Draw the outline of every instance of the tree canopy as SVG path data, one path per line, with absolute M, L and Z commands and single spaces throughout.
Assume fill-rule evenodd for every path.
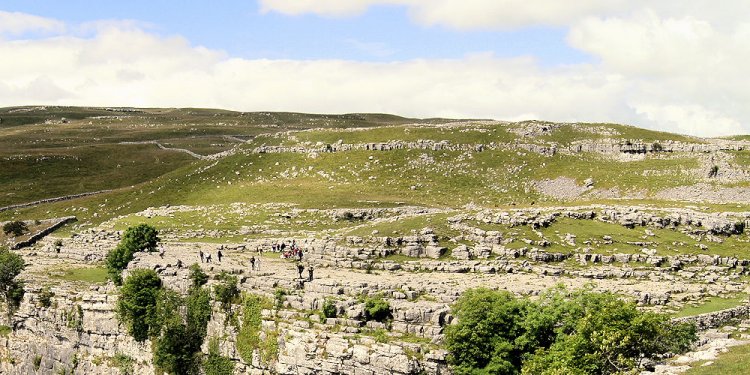
M 22 272 L 25 267 L 25 262 L 21 256 L 10 251 L 6 248 L 0 246 L 0 293 L 8 306 L 8 315 L 11 315 L 19 305 L 24 295 L 24 282 L 16 278 Z
M 159 373 L 176 374 L 198 374 L 202 360 L 201 347 L 207 335 L 207 326 L 212 314 L 210 290 L 199 285 L 193 285 L 186 296 L 164 287 L 157 273 L 153 270 L 135 269 L 125 280 L 121 289 L 117 309 L 119 319 L 127 328 L 132 337 L 138 341 L 152 340 L 153 362 Z M 197 265 L 193 270 L 203 272 Z
M 107 254 L 105 262 L 107 267 L 109 277 L 119 286 L 122 282 L 121 273 L 133 258 L 135 253 L 141 251 L 155 251 L 160 240 L 158 236 L 158 231 L 153 227 L 144 223 L 133 227 L 129 227 L 125 232 L 119 244 Z
M 121 321 L 125 323 L 131 336 L 138 341 L 144 341 L 150 336 L 154 335 L 160 327 L 157 311 L 157 301 L 163 301 L 164 299 L 160 298 L 162 289 L 162 282 L 154 270 L 136 269 L 131 274 L 125 281 L 121 289 L 117 307 L 117 312 Z
M 16 237 L 20 236 L 29 230 L 27 224 L 22 221 L 11 221 L 3 224 L 3 231 L 5 235 L 11 234 Z
M 129 227 L 122 236 L 121 244 L 128 248 L 133 250 L 133 252 L 143 251 L 150 252 L 156 251 L 160 239 L 158 236 L 158 232 L 153 226 L 143 223 L 142 223 L 133 227 Z
M 560 287 L 546 292 L 536 301 L 520 299 L 507 292 L 478 289 L 466 291 L 453 307 L 453 313 L 459 321 L 446 329 L 446 345 L 450 353 L 449 360 L 457 374 L 485 373 L 490 374 L 614 374 L 637 370 L 643 359 L 666 353 L 680 353 L 689 349 L 696 336 L 695 325 L 671 323 L 666 315 L 639 311 L 634 303 L 622 300 L 612 293 L 596 293 L 587 288 L 572 292 Z

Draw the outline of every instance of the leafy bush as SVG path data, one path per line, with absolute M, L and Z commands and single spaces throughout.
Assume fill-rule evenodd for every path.
M 210 292 L 202 287 L 192 288 L 185 299 L 173 290 L 163 289 L 158 298 L 156 313 L 156 323 L 153 327 L 151 335 L 154 339 L 152 347 L 155 366 L 161 371 L 170 374 L 197 374 L 200 368 L 201 352 L 201 346 L 206 336 L 207 326 L 211 316 Z
M 140 224 L 134 227 L 129 227 L 125 232 L 119 244 L 107 254 L 105 261 L 110 279 L 118 286 L 122 283 L 121 273 L 133 258 L 135 253 L 141 251 L 155 251 L 159 241 L 158 232 L 155 228 L 147 224 Z
M 198 374 L 198 369 L 200 346 L 203 340 L 198 340 L 194 337 L 195 333 L 190 331 L 184 323 L 172 321 L 165 325 L 161 336 L 156 339 L 153 346 L 153 355 L 155 367 L 169 374 Z
M 262 325 L 262 317 L 261 313 L 264 308 L 269 308 L 273 305 L 267 298 L 252 294 L 246 294 L 243 300 L 243 310 L 241 326 L 237 336 L 237 349 L 242 359 L 247 363 L 252 363 L 253 351 L 259 348 L 261 341 L 260 337 Z
M 128 264 L 133 258 L 133 253 L 121 245 L 117 245 L 113 250 L 109 251 L 106 257 L 105 262 L 109 278 L 117 285 L 122 285 L 122 280 L 121 274 Z
M 45 287 L 40 291 L 38 299 L 41 306 L 47 308 L 51 306 L 51 300 L 55 295 L 50 289 L 49 287 Z
M 285 300 L 285 296 L 288 295 L 288 291 L 282 288 L 276 288 L 274 292 L 275 306 L 277 309 L 281 309 Z
M 136 269 L 131 274 L 125 281 L 120 291 L 117 307 L 117 314 L 120 319 L 126 326 L 128 331 L 135 340 L 141 342 L 145 340 L 156 331 L 157 331 L 161 323 L 158 319 L 157 310 L 157 301 L 163 301 L 162 294 L 162 282 L 154 270 Z
M 368 321 L 372 320 L 380 322 L 384 322 L 390 319 L 391 315 L 390 306 L 388 302 L 384 300 L 380 295 L 376 297 L 368 298 L 365 301 L 365 320 Z
M 8 222 L 3 225 L 3 231 L 5 235 L 11 234 L 15 237 L 21 236 L 29 230 L 27 225 L 22 221 L 15 220 L 17 221 L 12 221 Z
M 190 274 L 189 272 L 189 277 L 192 283 L 191 286 L 193 288 L 199 288 L 207 283 L 209 277 L 196 262 L 189 267 Z
M 221 303 L 223 309 L 227 311 L 231 308 L 231 304 L 237 301 L 238 297 L 240 296 L 240 292 L 238 288 L 238 281 L 237 277 L 230 275 L 225 272 L 220 273 L 216 278 L 221 281 L 219 284 L 214 285 L 214 292 L 216 300 Z
M 124 233 L 120 243 L 134 252 L 144 251 L 148 252 L 152 252 L 156 251 L 159 242 L 158 231 L 153 226 L 143 223 L 133 227 L 129 227 Z
M 323 321 L 328 318 L 336 318 L 337 316 L 337 308 L 335 303 L 332 299 L 328 298 L 324 301 L 322 308 L 322 313 L 321 320 Z
M 678 353 L 688 350 L 696 337 L 694 324 L 670 324 L 668 316 L 637 310 L 634 303 L 624 301 L 610 293 L 596 293 L 587 289 L 571 292 L 563 288 L 556 288 L 545 293 L 535 302 L 515 298 L 512 294 L 484 289 L 469 290 L 454 304 L 452 312 L 459 322 L 446 328 L 446 346 L 450 353 L 449 360 L 456 374 L 483 373 L 508 374 L 611 374 L 635 371 L 643 359 L 667 352 Z
M 122 375 L 130 375 L 134 374 L 134 367 L 135 361 L 132 357 L 125 355 L 121 353 L 116 353 L 114 357 L 110 358 L 109 362 L 112 367 L 117 367 Z
M 229 358 L 222 356 L 219 351 L 219 346 L 218 339 L 214 338 L 209 343 L 209 352 L 203 364 L 205 375 L 232 375 L 235 366 L 232 360 Z
M 212 311 L 210 301 L 210 294 L 208 290 L 202 288 L 198 288 L 192 290 L 185 300 L 186 310 L 186 324 L 189 330 L 194 333 L 199 337 L 201 342 L 205 339 L 207 330 L 207 325 L 211 317 Z
M 23 281 L 16 278 L 25 268 L 25 264 L 21 256 L 10 251 L 6 248 L 0 247 L 0 293 L 8 306 L 8 317 L 12 315 L 18 307 L 23 298 L 24 292 L 24 285 Z

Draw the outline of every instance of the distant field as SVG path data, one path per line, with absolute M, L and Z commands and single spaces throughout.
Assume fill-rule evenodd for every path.
M 195 159 L 184 153 L 159 149 L 156 145 L 120 144 L 124 142 L 159 141 L 164 147 L 186 149 L 201 155 L 209 155 L 227 150 L 260 134 L 316 127 L 334 127 L 341 128 L 399 124 L 416 121 L 396 116 L 375 114 L 349 115 L 313 115 L 289 113 L 246 113 L 206 109 L 155 109 L 48 107 L 0 108 L 0 206 L 98 190 L 122 188 L 143 183 L 169 172 L 193 163 Z M 446 120 L 429 120 L 435 122 Z
M 566 178 L 581 186 L 591 178 L 595 188 L 629 196 L 628 201 L 681 207 L 690 203 L 653 200 L 656 193 L 665 189 L 692 185 L 706 178 L 700 171 L 704 163 L 697 154 L 677 153 L 649 154 L 629 161 L 592 153 L 544 155 L 530 151 L 509 149 L 476 151 L 413 149 L 385 151 L 358 150 L 315 154 L 293 152 L 258 154 L 251 151 L 260 145 L 310 146 L 340 142 L 356 144 L 397 140 L 408 142 L 423 140 L 446 141 L 453 145 L 500 144 L 564 144 L 589 139 L 639 139 L 645 142 L 675 141 L 705 142 L 699 139 L 619 125 L 605 124 L 493 123 L 477 121 L 445 125 L 452 120 L 419 120 L 379 114 L 311 115 L 292 113 L 250 113 L 197 109 L 146 109 L 140 110 L 49 107 L 45 110 L 0 108 L 0 157 L 5 161 L 0 167 L 0 206 L 108 188 L 116 191 L 86 198 L 0 213 L 0 220 L 13 218 L 38 219 L 75 214 L 82 224 L 96 224 L 112 218 L 167 204 L 206 205 L 285 203 L 304 208 L 421 206 L 459 208 L 469 205 L 491 208 L 599 203 L 624 203 L 623 199 L 584 194 L 572 200 L 545 195 L 536 188 L 538 181 Z M 241 151 L 217 161 L 198 160 L 185 153 L 160 149 L 155 144 L 119 144 L 123 142 L 157 141 L 166 147 L 188 149 L 204 156 L 236 147 Z M 747 205 L 705 205 L 708 209 L 743 210 Z M 733 155 L 739 165 L 747 158 L 742 151 Z M 544 128 L 543 135 L 523 135 Z M 423 125 L 404 125 L 417 122 Z

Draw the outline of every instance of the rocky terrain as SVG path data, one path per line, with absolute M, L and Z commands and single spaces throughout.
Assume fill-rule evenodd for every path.
M 308 130 L 253 131 L 250 139 L 233 138 L 233 146 L 202 155 L 179 143 L 155 139 L 118 139 L 118 147 L 145 147 L 192 156 L 181 168 L 132 186 L 87 194 L 76 191 L 35 196 L 35 201 L 6 201 L 0 220 L 49 220 L 50 226 L 31 241 L 10 243 L 28 264 L 21 277 L 26 283 L 26 295 L 14 316 L 2 315 L 0 335 L 0 373 L 19 374 L 52 373 L 153 373 L 154 367 L 150 345 L 133 341 L 114 313 L 119 289 L 103 277 L 103 261 L 129 226 L 145 222 L 159 229 L 164 254 L 139 252 L 124 273 L 140 268 L 155 270 L 169 288 L 185 293 L 190 285 L 188 266 L 198 262 L 207 273 L 212 287 L 221 271 L 238 276 L 240 291 L 265 297 L 274 303 L 262 309 L 260 337 L 272 354 L 258 348 L 249 358 L 238 349 L 242 305 L 226 308 L 214 301 L 207 337 L 218 339 L 220 353 L 234 363 L 235 373 L 326 374 L 451 374 L 444 345 L 444 329 L 454 321 L 450 306 L 468 289 L 485 286 L 532 298 L 557 285 L 614 292 L 643 309 L 671 314 L 675 319 L 693 321 L 704 333 L 694 351 L 675 358 L 666 358 L 651 369 L 663 374 L 680 373 L 714 360 L 730 345 L 747 345 L 750 220 L 750 142 L 737 139 L 699 139 L 616 125 L 478 121 L 397 123 L 359 129 L 331 129 L 318 118 L 318 127 Z M 389 303 L 392 319 L 386 323 L 365 319 L 365 299 L 380 296 Z M 303 251 L 304 277 L 299 277 L 296 261 L 282 258 L 281 243 L 288 247 L 293 243 Z M 100 114 L 71 122 L 113 122 Z M 336 318 L 322 316 L 325 303 L 334 303 Z M 213 263 L 201 263 L 200 252 L 214 255 Z M 251 269 L 250 258 L 258 259 L 261 269 Z

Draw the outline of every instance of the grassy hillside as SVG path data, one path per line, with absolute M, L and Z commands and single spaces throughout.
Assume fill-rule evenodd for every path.
M 449 120 L 429 120 L 433 124 L 405 125 L 416 120 L 387 115 L 308 115 L 289 113 L 242 113 L 216 110 L 172 109 L 121 110 L 50 108 L 43 110 L 0 109 L 4 164 L 0 169 L 0 205 L 102 189 L 118 189 L 107 194 L 1 213 L 0 219 L 17 218 L 33 219 L 75 214 L 84 223 L 96 224 L 108 219 L 163 205 L 225 205 L 233 203 L 261 204 L 271 202 L 291 204 L 301 208 L 420 206 L 459 208 L 469 204 L 488 208 L 633 201 L 672 205 L 687 204 L 657 200 L 656 194 L 665 189 L 693 185 L 700 182 L 723 186 L 704 176 L 705 162 L 698 153 L 652 153 L 622 160 L 602 153 L 560 153 L 550 156 L 510 146 L 517 144 L 534 144 L 547 147 L 591 140 L 654 142 L 677 141 L 699 143 L 703 140 L 620 125 L 596 124 L 506 123 L 471 121 L 447 124 Z M 394 141 L 413 142 L 426 140 L 446 143 L 454 148 L 436 151 L 429 147 L 376 151 L 359 148 L 337 152 L 305 152 L 300 149 L 338 143 L 353 145 Z M 237 146 L 238 152 L 215 161 L 198 160 L 184 153 L 160 149 L 154 144 L 122 144 L 118 142 L 156 140 L 168 147 L 186 148 L 206 154 Z M 578 191 L 571 198 L 551 195 L 538 184 L 559 179 Z M 257 146 L 279 145 L 293 148 L 297 152 L 256 153 Z M 727 154 L 737 169 L 744 169 L 745 151 Z M 65 123 L 44 124 L 39 121 L 59 121 L 63 115 L 72 120 Z M 246 144 L 222 136 L 229 135 L 251 140 Z M 477 144 L 506 146 L 475 150 Z M 595 181 L 591 189 L 583 188 L 586 179 Z M 742 210 L 744 206 L 731 205 L 732 210 Z
M 158 141 L 163 147 L 187 149 L 201 155 L 209 155 L 227 150 L 259 134 L 298 129 L 329 127 L 344 128 L 399 124 L 417 121 L 392 115 L 372 114 L 326 115 L 287 113 L 246 113 L 207 109 L 157 109 L 46 107 L 0 108 L 0 187 L 0 207 L 42 199 L 97 190 L 127 187 L 144 182 L 194 162 L 195 158 L 185 153 L 161 149 L 154 144 L 120 144 L 124 142 Z M 447 120 L 428 120 L 437 123 Z

